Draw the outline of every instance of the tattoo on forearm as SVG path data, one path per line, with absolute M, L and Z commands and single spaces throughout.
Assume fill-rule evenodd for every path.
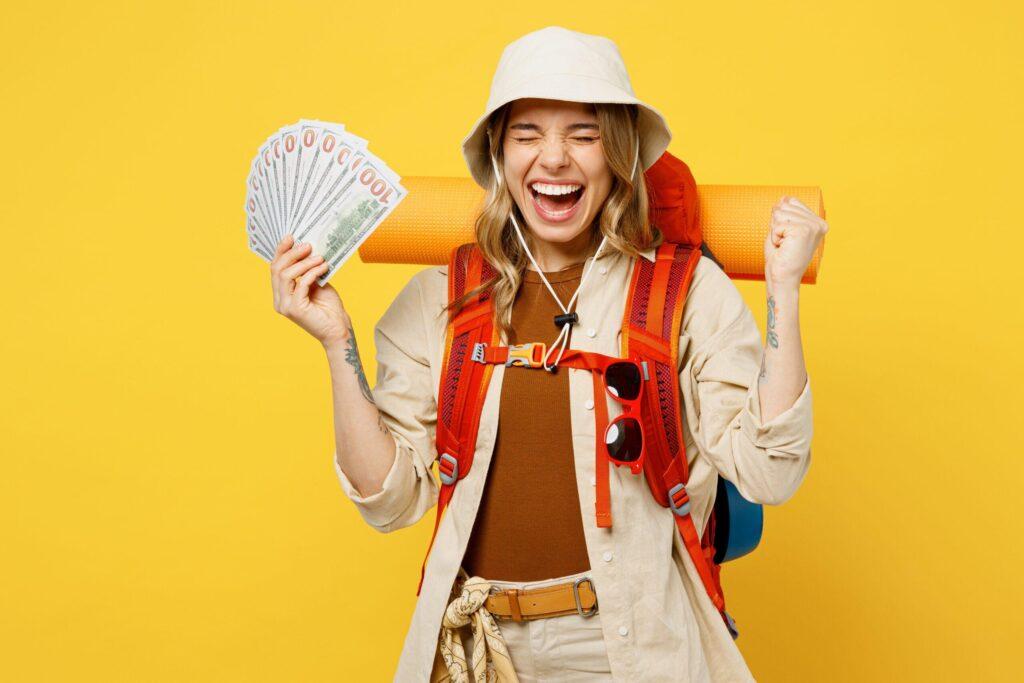
M 768 300 L 767 319 L 767 341 L 773 348 L 777 349 L 779 346 L 779 340 L 775 328 L 776 318 L 775 301 L 773 296 L 769 296 Z
M 768 345 L 775 349 L 779 348 L 779 339 L 775 330 L 776 318 L 776 304 L 773 296 L 769 296 L 767 302 L 767 325 L 766 340 Z M 767 348 L 763 348 L 762 354 L 759 381 L 766 379 L 767 375 Z
M 364 397 L 371 403 L 375 403 L 374 399 L 362 366 L 359 354 L 355 335 L 351 327 L 349 329 L 349 337 L 350 343 L 346 350 L 345 359 L 353 368 L 358 379 L 361 391 Z

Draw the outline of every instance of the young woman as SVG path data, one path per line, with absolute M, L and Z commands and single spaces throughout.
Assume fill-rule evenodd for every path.
M 458 486 L 438 529 L 396 675 L 400 681 L 483 680 L 485 667 L 499 680 L 754 680 L 707 593 L 675 527 L 672 512 L 655 502 L 643 477 L 617 467 L 610 473 L 614 526 L 600 529 L 595 523 L 595 399 L 591 379 L 585 370 L 496 367 L 485 398 L 472 469 Z M 617 355 L 629 277 L 636 259 L 652 259 L 661 234 L 649 221 L 643 171 L 658 160 L 671 136 L 659 112 L 635 98 L 617 47 L 607 39 L 551 26 L 518 39 L 504 50 L 486 111 L 462 144 L 472 175 L 489 193 L 476 225 L 478 246 L 499 275 L 489 285 L 505 343 L 544 342 L 552 346 L 545 364 L 557 367 L 560 347 Z M 713 506 L 718 476 L 725 476 L 751 501 L 777 505 L 792 496 L 809 466 L 812 429 L 811 393 L 803 359 L 797 307 L 800 280 L 827 225 L 800 202 L 784 196 L 773 209 L 765 245 L 769 330 L 764 348 L 752 314 L 729 278 L 708 257 L 699 259 L 683 314 L 679 368 L 693 516 L 700 530 Z M 384 533 L 414 524 L 437 502 L 439 486 L 432 472 L 438 389 L 448 316 L 447 267 L 430 268 L 413 277 L 375 327 L 378 379 L 372 391 L 362 368 L 351 322 L 335 289 L 313 283 L 327 266 L 309 248 L 284 238 L 271 265 L 275 309 L 320 340 L 328 356 L 333 384 L 337 473 L 345 492 L 369 524 Z M 579 598 L 582 582 L 596 594 L 597 610 L 546 610 L 541 596 Z M 521 618 L 495 620 L 482 601 L 495 595 Z M 567 308 L 577 312 L 579 322 L 560 329 L 551 320 Z

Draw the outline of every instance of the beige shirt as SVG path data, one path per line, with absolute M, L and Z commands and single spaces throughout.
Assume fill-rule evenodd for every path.
M 614 679 L 626 681 L 749 681 L 754 679 L 705 590 L 679 535 L 671 511 L 655 502 L 642 475 L 630 475 L 628 468 L 610 468 L 610 482 L 613 528 L 595 526 L 595 419 L 587 400 L 607 400 L 610 417 L 622 412 L 617 402 L 594 396 L 588 372 L 570 369 L 571 418 L 576 479 L 592 576 L 599 599 L 605 642 Z M 750 501 L 778 505 L 793 495 L 808 471 L 813 425 L 809 379 L 794 405 L 765 424 L 761 419 L 758 386 L 762 342 L 756 322 L 732 281 L 706 256 L 697 265 L 684 312 L 679 347 L 679 369 L 684 411 L 684 436 L 690 467 L 689 493 L 695 524 L 702 531 L 714 502 L 718 474 L 728 478 Z M 433 267 L 416 274 L 385 313 L 375 331 L 378 371 L 374 397 L 396 442 L 396 458 L 379 492 L 361 497 L 334 460 L 342 488 L 368 524 L 384 533 L 415 524 L 437 503 L 439 484 L 431 469 L 436 454 L 433 438 L 446 323 L 447 267 Z M 439 529 L 394 678 L 398 681 L 428 681 L 437 648 L 441 620 L 476 518 L 495 441 L 504 366 L 496 366 L 486 395 L 472 468 L 459 482 Z M 619 356 L 621 346 L 621 328 L 633 259 L 614 252 L 599 258 L 578 299 L 579 324 L 573 336 L 573 348 Z M 410 591 L 414 591 L 417 573 L 410 568 Z M 642 256 L 653 260 L 653 248 Z

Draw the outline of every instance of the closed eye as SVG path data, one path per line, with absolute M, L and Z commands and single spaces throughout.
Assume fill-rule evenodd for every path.
M 599 139 L 598 137 L 582 136 L 576 136 L 570 139 L 577 142 L 590 143 Z M 541 138 L 538 137 L 513 137 L 513 140 L 520 143 L 537 141 Z

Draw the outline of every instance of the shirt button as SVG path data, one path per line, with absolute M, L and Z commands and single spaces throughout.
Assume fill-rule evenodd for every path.
M 590 482 L 592 486 L 596 486 L 596 477 L 594 476 L 592 476 Z
M 599 273 L 603 275 L 607 273 L 607 267 L 603 266 L 599 268 Z
M 592 338 L 596 336 L 596 330 L 593 328 L 589 328 L 586 332 L 587 336 Z
M 593 400 L 589 399 L 585 401 L 585 406 L 587 410 L 591 410 L 593 409 L 595 404 Z
M 610 551 L 605 551 L 602 556 L 602 557 L 605 562 L 609 562 L 611 561 L 613 557 L 613 553 Z
M 624 637 L 628 635 L 628 628 L 625 626 L 620 626 L 618 630 L 619 635 Z

